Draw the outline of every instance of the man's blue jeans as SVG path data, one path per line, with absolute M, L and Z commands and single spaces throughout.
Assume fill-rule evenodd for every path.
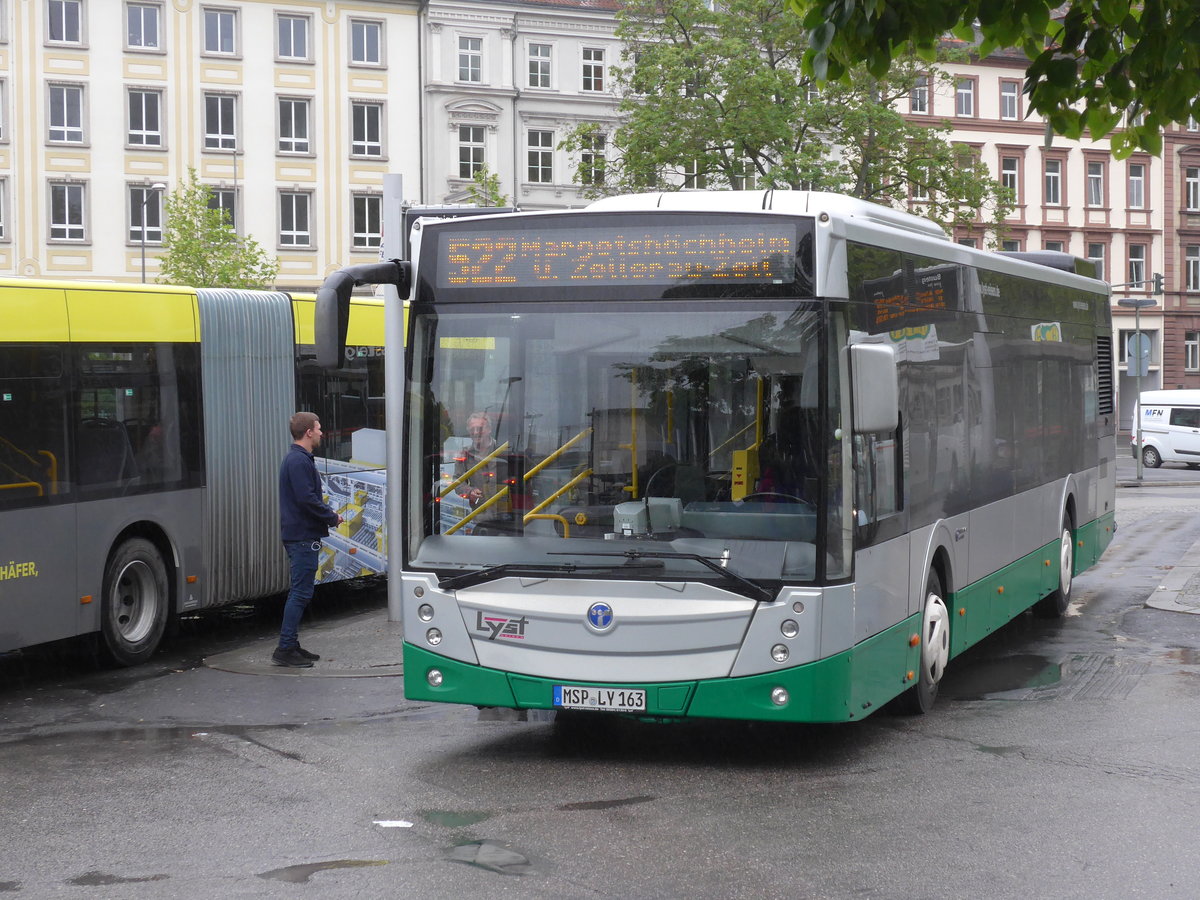
M 284 610 L 279 645 L 280 650 L 299 647 L 298 631 L 301 619 L 313 595 L 320 545 L 320 540 L 283 542 L 289 559 L 291 579 L 290 587 Z

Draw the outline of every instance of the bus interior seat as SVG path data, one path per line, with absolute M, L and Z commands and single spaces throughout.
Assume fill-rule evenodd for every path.
M 127 482 L 139 476 L 128 433 L 121 422 L 91 417 L 80 422 L 77 452 L 78 479 L 79 485 L 95 485 Z

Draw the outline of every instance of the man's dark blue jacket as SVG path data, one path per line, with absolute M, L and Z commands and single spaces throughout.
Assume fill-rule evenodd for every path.
M 312 454 L 293 442 L 280 468 L 279 489 L 281 536 L 283 542 L 317 540 L 328 535 L 330 527 L 337 524 L 338 516 L 324 501 L 321 483 Z

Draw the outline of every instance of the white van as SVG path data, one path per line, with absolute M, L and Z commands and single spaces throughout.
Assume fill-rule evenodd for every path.
M 1141 423 L 1142 453 L 1143 465 L 1155 469 L 1165 461 L 1182 462 L 1193 468 L 1200 467 L 1200 390 L 1190 389 L 1143 391 L 1134 409 L 1134 427 L 1131 437 L 1131 453 L 1137 458 L 1137 421 Z

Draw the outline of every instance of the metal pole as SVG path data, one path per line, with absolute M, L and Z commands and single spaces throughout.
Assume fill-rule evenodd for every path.
M 1139 356 L 1135 373 L 1135 415 L 1136 443 L 1137 450 L 1136 459 L 1136 477 L 1139 482 L 1143 480 L 1142 433 L 1141 425 L 1142 413 L 1140 406 L 1140 385 L 1142 362 L 1140 358 L 1141 352 L 1140 307 L 1136 307 L 1135 312 L 1135 342 Z
M 141 269 L 141 283 L 145 285 L 146 279 L 146 214 L 147 204 L 149 197 L 149 189 L 143 189 L 143 197 L 141 206 L 140 227 Z

